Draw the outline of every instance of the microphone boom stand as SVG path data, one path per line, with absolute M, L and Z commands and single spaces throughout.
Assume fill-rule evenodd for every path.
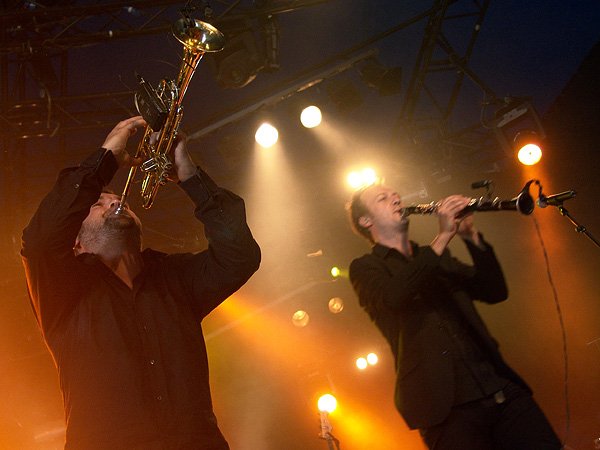
M 577 222 L 569 213 L 567 209 L 563 205 L 564 200 L 574 197 L 576 193 L 575 191 L 567 191 L 563 193 L 547 197 L 542 193 L 543 189 L 539 180 L 532 180 L 527 184 L 534 182 L 539 186 L 538 201 L 543 201 L 544 205 L 551 205 L 548 201 L 551 198 L 558 204 L 554 204 L 557 208 L 560 214 L 568 219 L 575 227 L 575 231 L 585 234 L 597 247 L 600 247 L 600 242 L 596 239 L 587 231 L 586 227 Z M 539 203 L 537 204 L 540 206 L 545 207 Z
M 575 227 L 575 231 L 585 234 L 596 246 L 600 247 L 600 242 L 596 239 L 587 231 L 586 227 L 577 222 L 569 213 L 567 209 L 561 204 L 557 206 L 557 207 L 560 214 L 568 219 Z

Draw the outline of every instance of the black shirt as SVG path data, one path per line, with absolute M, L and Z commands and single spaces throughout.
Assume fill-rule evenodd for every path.
M 74 255 L 72 248 L 82 222 L 118 167 L 112 152 L 100 149 L 78 167 L 62 170 L 51 193 L 46 196 L 24 232 L 22 253 L 32 305 L 41 331 L 57 366 L 67 422 L 66 449 L 142 449 L 146 450 L 165 449 L 223 450 L 229 448 L 218 428 L 212 408 L 206 350 L 200 322 L 208 313 L 243 285 L 257 269 L 260 261 L 260 250 L 246 224 L 244 202 L 239 196 L 218 187 L 200 168 L 195 176 L 179 184 L 196 205 L 195 216 L 203 222 L 210 248 L 197 254 L 165 254 L 146 249 L 143 253 L 144 266 L 131 289 L 93 254 Z

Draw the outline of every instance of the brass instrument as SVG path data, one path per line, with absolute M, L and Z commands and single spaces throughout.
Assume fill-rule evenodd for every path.
M 141 190 L 142 206 L 147 209 L 151 207 L 160 186 L 166 184 L 172 164 L 167 155 L 176 136 L 183 113 L 182 99 L 200 60 L 205 52 L 216 52 L 222 50 L 226 41 L 223 34 L 210 24 L 189 17 L 185 17 L 172 24 L 172 35 L 184 45 L 184 52 L 178 76 L 175 82 L 163 77 L 156 91 L 140 77 L 140 89 L 136 94 L 136 107 L 148 124 L 135 156 L 147 158 L 140 167 L 144 174 Z M 115 215 L 121 212 L 137 169 L 134 165 L 130 170 L 121 198 L 120 206 L 115 211 Z M 150 137 L 156 131 L 160 131 L 154 145 L 150 141 Z
M 523 189 L 517 196 L 510 200 L 501 200 L 497 197 L 491 200 L 483 197 L 477 198 L 472 198 L 467 205 L 457 216 L 458 219 L 471 212 L 478 211 L 491 211 L 508 210 L 517 211 L 525 215 L 529 215 L 533 212 L 535 204 L 534 200 L 529 193 L 529 186 L 534 180 L 527 183 Z M 440 202 L 432 202 L 428 204 L 419 204 L 406 207 L 401 209 L 402 216 L 406 217 L 412 214 L 423 214 L 425 215 L 434 214 L 440 206 Z

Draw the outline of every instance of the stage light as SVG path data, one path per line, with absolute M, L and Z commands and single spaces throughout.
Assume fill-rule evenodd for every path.
M 365 168 L 360 172 L 352 172 L 348 175 L 347 180 L 350 186 L 354 188 L 358 188 L 371 185 L 377 182 L 378 177 L 373 169 L 369 168 Z
M 280 29 L 278 15 L 269 15 L 259 18 L 261 35 L 262 35 L 263 45 L 265 55 L 264 59 L 265 63 L 262 70 L 267 73 L 272 73 L 281 69 L 279 57 L 279 47 Z
M 362 184 L 362 178 L 359 172 L 353 172 L 348 175 L 348 176 L 347 180 L 351 187 L 355 188 L 359 188 Z
M 333 395 L 329 394 L 325 394 L 319 398 L 317 403 L 319 411 L 331 413 L 337 408 L 337 400 Z
M 226 37 L 226 45 L 222 51 L 206 53 L 205 58 L 209 69 L 221 89 L 243 87 L 255 79 L 258 73 L 264 66 L 264 57 L 260 54 L 253 29 L 252 21 L 247 17 L 242 17 L 221 25 L 220 30 Z
M 536 133 L 530 130 L 525 130 L 518 133 L 517 134 L 514 139 L 514 148 L 517 152 L 518 158 L 521 163 L 525 165 L 534 165 L 540 161 L 542 154 L 539 137 Z
M 277 129 L 268 123 L 263 123 L 258 129 L 255 135 L 255 139 L 258 144 L 265 148 L 272 147 L 278 140 L 278 133 Z
M 307 325 L 309 321 L 309 317 L 308 313 L 302 310 L 298 310 L 293 314 L 292 319 L 293 324 L 298 327 L 303 327 Z
M 59 83 L 51 59 L 45 51 L 35 51 L 28 55 L 27 60 L 30 66 L 30 73 L 32 77 L 41 90 L 40 95 L 42 97 L 46 96 L 46 91 L 51 91 L 59 88 Z
M 528 144 L 519 149 L 518 155 L 519 161 L 525 165 L 533 165 L 540 161 L 542 154 L 540 147 L 534 144 Z
M 313 128 L 319 125 L 322 119 L 322 115 L 320 109 L 316 106 L 312 105 L 307 107 L 302 110 L 300 117 L 301 122 L 304 127 L 309 128 Z
M 344 80 L 330 80 L 326 86 L 326 93 L 329 100 L 336 109 L 340 115 L 344 116 L 353 111 L 364 103 L 364 100 L 352 81 Z
M 330 311 L 331 312 L 335 314 L 339 313 L 343 310 L 344 306 L 343 300 L 342 299 L 338 297 L 334 297 L 329 300 L 328 307 Z
M 370 59 L 361 67 L 360 72 L 362 81 L 367 85 L 378 90 L 380 96 L 387 96 L 401 93 L 401 79 L 402 71 L 400 67 L 398 67 L 389 69 L 382 67 L 374 58 Z
M 528 162 L 526 163 L 521 160 L 520 152 L 522 147 L 527 143 L 523 141 L 536 135 L 538 148 L 540 143 L 546 136 L 542 123 L 535 109 L 532 104 L 522 99 L 510 97 L 501 101 L 502 106 L 496 110 L 494 119 L 492 122 L 492 129 L 501 147 L 510 158 L 518 157 L 523 163 L 529 165 L 537 163 L 541 157 L 541 149 L 538 150 L 531 148 L 526 149 L 522 154 Z
M 378 362 L 378 358 L 376 354 L 374 353 L 369 353 L 366 358 L 367 362 L 372 365 L 376 364 Z
M 366 185 L 370 185 L 376 182 L 377 179 L 376 174 L 374 170 L 369 168 L 365 168 L 361 173 L 362 178 L 364 182 Z
M 360 370 L 364 370 L 368 365 L 367 359 L 363 358 L 365 357 L 361 357 L 356 360 L 356 364 L 357 366 Z
M 332 267 L 331 271 L 331 275 L 334 277 L 336 277 L 340 275 L 340 271 L 338 267 Z

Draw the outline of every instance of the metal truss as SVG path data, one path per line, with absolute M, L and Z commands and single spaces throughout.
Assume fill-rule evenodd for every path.
M 133 110 L 133 92 L 117 92 L 78 96 L 68 96 L 66 71 L 69 49 L 152 34 L 167 33 L 177 12 L 183 5 L 165 1 L 141 0 L 91 3 L 82 5 L 69 0 L 62 0 L 72 4 L 27 10 L 5 9 L 1 11 L 2 37 L 0 44 L 0 68 L 2 76 L 0 112 L 0 137 L 14 139 L 36 136 L 53 136 L 95 128 L 107 128 L 125 111 L 130 115 Z M 476 84 L 488 97 L 495 98 L 495 93 L 469 68 L 469 60 L 490 0 L 436 0 L 429 9 L 409 20 L 342 53 L 340 57 L 345 58 L 408 26 L 423 20 L 427 21 L 422 42 L 395 127 L 392 145 L 409 149 L 420 164 L 426 163 L 438 170 L 447 170 L 446 166 L 487 162 L 497 156 L 497 146 L 481 122 L 465 126 L 458 131 L 452 129 L 451 121 L 460 92 L 466 77 Z M 202 19 L 225 26 L 242 17 L 256 18 L 329 2 L 334 0 L 269 1 L 257 8 L 250 0 L 217 1 L 213 10 L 202 4 Z M 31 58 L 41 53 L 45 57 L 60 58 L 59 95 L 28 98 L 28 85 L 34 77 Z M 13 84 L 9 85 L 9 65 L 18 67 Z M 227 110 L 217 114 L 219 120 L 238 111 Z M 191 127 L 196 131 L 212 124 L 202 123 Z M 315 68 L 325 68 L 324 63 Z
M 53 7 L 39 6 L 25 10 L 25 2 L 18 2 L 11 8 L 0 10 L 0 71 L 1 75 L 0 137 L 20 139 L 35 136 L 51 136 L 95 128 L 105 128 L 114 124 L 115 118 L 123 115 L 123 109 L 131 114 L 133 110 L 133 92 L 112 92 L 81 96 L 69 96 L 67 84 L 68 50 L 138 37 L 168 33 L 179 11 L 187 5 L 163 0 L 135 0 L 131 1 L 96 2 L 89 4 L 71 1 L 64 1 Z M 251 19 L 278 14 L 333 1 L 325 0 L 270 1 L 258 8 L 249 0 L 240 1 L 217 1 L 214 10 L 205 5 L 199 7 L 201 19 L 216 25 L 226 26 L 242 17 Z M 54 80 L 40 80 L 38 74 L 44 67 L 60 67 L 52 93 L 49 85 Z M 43 93 L 33 97 L 30 92 Z M 53 64 L 59 58 L 61 63 Z
M 451 119 L 466 76 L 482 90 L 488 98 L 493 99 L 497 96 L 476 74 L 468 64 L 490 0 L 479 1 L 465 0 L 437 0 L 430 13 L 419 52 L 394 130 L 393 143 L 408 150 L 419 163 L 426 162 L 430 172 L 448 171 L 452 166 L 485 165 L 502 156 L 484 123 L 478 122 L 453 131 L 451 124 Z

